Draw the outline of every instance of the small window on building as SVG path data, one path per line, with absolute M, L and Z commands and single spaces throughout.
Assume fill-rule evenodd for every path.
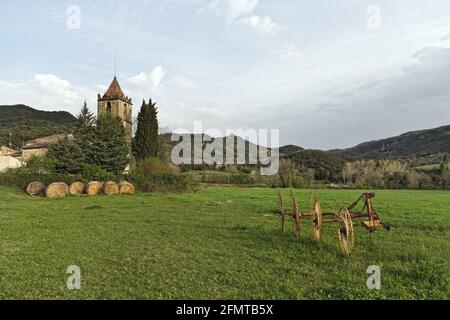
M 106 112 L 108 113 L 111 113 L 112 111 L 112 107 L 110 102 L 109 103 L 108 101 L 107 106 Z

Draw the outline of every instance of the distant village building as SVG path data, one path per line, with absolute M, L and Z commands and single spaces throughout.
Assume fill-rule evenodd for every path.
M 13 169 L 18 168 L 22 166 L 21 156 L 21 152 L 7 147 L 5 146 L 0 146 L 0 172 L 4 172 L 8 169 Z
M 4 146 L 0 146 L 0 156 L 11 155 L 17 152 L 16 150 L 8 148 L 9 147 Z
M 22 166 L 22 162 L 20 160 L 8 155 L 0 155 L 0 172 L 3 172 L 9 169 L 14 169 L 19 168 Z
M 62 140 L 66 138 L 70 141 L 74 141 L 74 136 L 71 134 L 68 135 L 64 134 L 54 135 L 50 136 L 29 141 L 22 148 L 22 161 L 25 162 L 34 156 L 41 157 L 46 155 L 48 151 L 49 146 L 57 143 Z

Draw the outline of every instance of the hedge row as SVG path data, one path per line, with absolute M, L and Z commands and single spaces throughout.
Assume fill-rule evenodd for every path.
M 187 178 L 183 176 L 168 173 L 151 175 L 131 173 L 131 174 L 116 178 L 111 180 L 121 181 L 122 180 L 128 181 L 134 185 L 138 191 L 145 192 L 182 192 L 191 190 L 191 184 Z M 56 181 L 62 182 L 70 185 L 75 182 L 81 182 L 85 183 L 89 182 L 80 175 L 58 174 L 41 174 L 23 173 L 15 171 L 8 171 L 0 174 L 0 185 L 19 188 L 25 190 L 30 182 L 39 181 L 45 185 L 49 185 Z

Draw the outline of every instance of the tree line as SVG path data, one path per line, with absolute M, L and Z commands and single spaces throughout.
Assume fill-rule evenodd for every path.
M 346 162 L 343 167 L 340 175 L 326 181 L 318 179 L 314 169 L 310 169 L 296 163 L 290 159 L 282 159 L 280 162 L 280 167 L 278 175 L 278 182 L 281 187 L 313 187 L 325 183 L 338 183 L 343 185 L 343 187 L 385 189 L 448 189 L 450 186 L 450 167 L 445 163 L 441 163 L 439 171 L 434 173 L 425 173 L 410 167 L 407 163 L 404 163 L 397 160 L 362 160 L 350 162 Z

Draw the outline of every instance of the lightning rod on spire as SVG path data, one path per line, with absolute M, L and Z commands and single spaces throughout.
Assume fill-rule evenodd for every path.
M 115 57 L 114 72 L 114 77 L 117 77 L 117 51 L 115 51 Z

